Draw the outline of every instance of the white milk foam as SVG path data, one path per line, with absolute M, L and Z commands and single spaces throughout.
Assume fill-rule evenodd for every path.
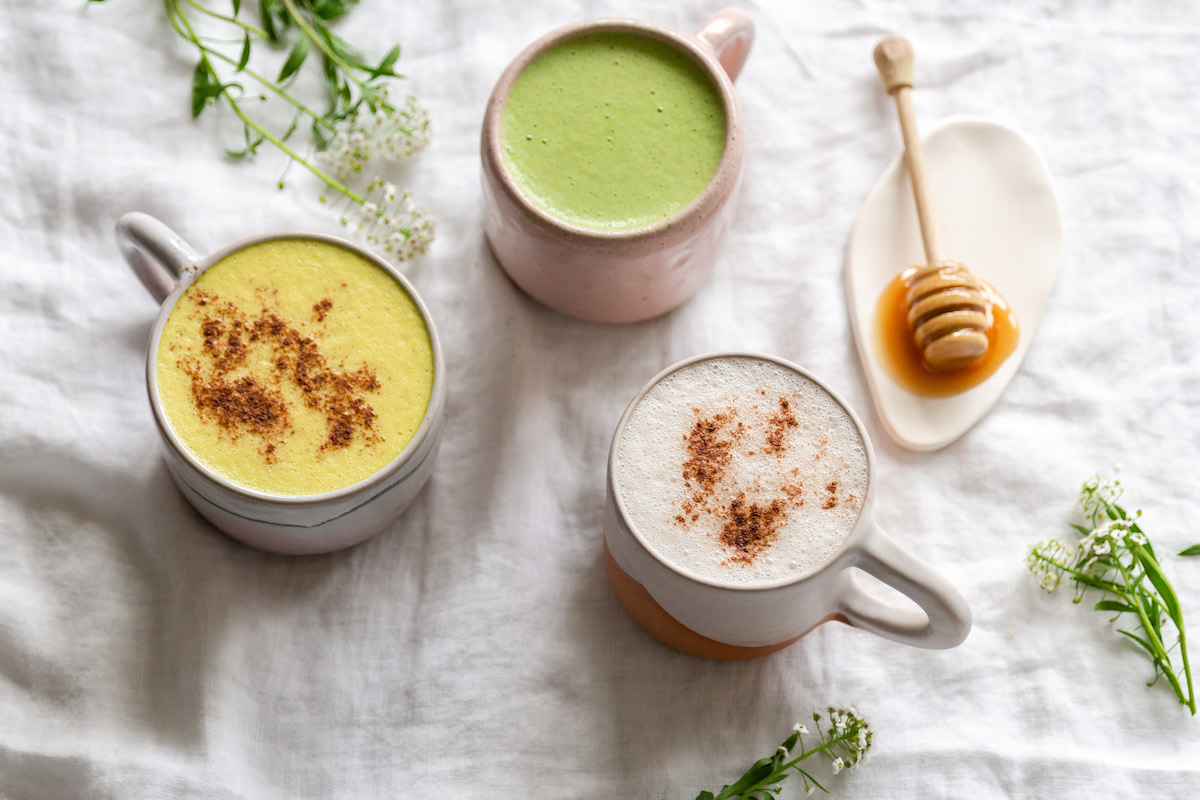
M 632 411 L 620 438 L 613 482 L 631 524 L 654 551 L 684 572 L 713 581 L 760 584 L 803 575 L 827 561 L 852 531 L 862 507 L 868 481 L 868 463 L 864 444 L 853 421 L 836 401 L 809 379 L 773 362 L 747 357 L 718 357 L 683 367 L 656 384 Z

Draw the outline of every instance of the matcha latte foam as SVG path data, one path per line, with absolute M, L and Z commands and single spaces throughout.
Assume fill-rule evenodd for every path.
M 381 267 L 340 245 L 311 239 L 287 238 L 255 244 L 226 256 L 199 276 L 171 310 L 162 333 L 156 363 L 157 391 L 169 426 L 193 458 L 234 484 L 277 495 L 311 495 L 343 488 L 367 478 L 392 461 L 413 438 L 427 411 L 434 375 L 432 344 L 420 311 L 405 289 Z
M 726 117 L 720 92 L 704 69 L 683 50 L 648 35 L 612 32 L 585 34 L 562 42 L 541 53 L 522 71 L 509 92 L 502 115 L 501 142 L 505 161 L 519 189 L 535 206 L 568 223 L 587 228 L 618 230 L 651 225 L 681 210 L 703 190 L 715 173 L 725 145 Z

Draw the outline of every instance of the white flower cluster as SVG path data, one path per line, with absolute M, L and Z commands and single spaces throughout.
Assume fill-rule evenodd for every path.
M 383 88 L 374 112 L 363 102 L 353 115 L 336 123 L 332 136 L 320 154 L 320 160 L 340 178 L 359 173 L 365 165 L 377 158 L 394 161 L 410 156 L 426 146 L 430 138 L 429 117 L 413 95 L 408 95 L 399 106 L 391 106 L 387 101 L 387 89 Z
M 424 251 L 434 237 L 434 224 L 415 204 L 410 193 L 400 193 L 392 183 L 376 181 L 368 185 L 363 204 L 350 203 L 340 220 L 345 227 L 373 248 L 380 250 L 399 262 L 407 260 Z
M 1084 514 L 1092 519 L 1096 519 L 1097 515 L 1105 514 L 1108 505 L 1114 505 L 1124 493 L 1119 481 L 1097 475 L 1084 482 L 1081 489 L 1080 504 Z
M 831 738 L 839 739 L 848 762 L 839 756 L 833 759 L 833 770 L 835 774 L 847 767 L 853 767 L 859 764 L 870 747 L 872 735 L 866 721 L 853 705 L 845 709 L 829 708 L 829 720 L 832 727 Z
M 1029 569 L 1039 580 L 1043 589 L 1049 593 L 1053 593 L 1061 581 L 1064 566 L 1069 562 L 1073 555 L 1072 551 L 1060 541 L 1048 538 L 1039 542 L 1032 547 L 1027 557 L 1027 562 Z
M 1147 544 L 1147 537 L 1141 532 L 1132 530 L 1141 511 L 1138 511 L 1132 519 L 1107 519 L 1095 528 L 1080 541 L 1081 558 L 1088 558 L 1084 568 L 1090 567 L 1097 557 L 1109 555 L 1113 552 L 1114 547 L 1123 544 L 1127 547 L 1133 544 L 1143 545 Z

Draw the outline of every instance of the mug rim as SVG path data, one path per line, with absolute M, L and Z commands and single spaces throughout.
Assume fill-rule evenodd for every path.
M 647 241 L 678 227 L 687 219 L 711 216 L 732 195 L 742 158 L 743 142 L 740 107 L 732 81 L 716 57 L 691 36 L 653 23 L 631 18 L 619 17 L 587 20 L 568 24 L 548 32 L 522 49 L 503 71 L 492 91 L 484 115 L 482 145 L 484 164 L 494 172 L 497 184 L 528 219 L 555 231 L 605 244 Z M 646 35 L 669 44 L 688 55 L 704 71 L 720 95 L 725 116 L 725 142 L 717 167 L 703 188 L 682 207 L 668 216 L 645 225 L 619 229 L 594 228 L 571 223 L 537 206 L 519 187 L 502 153 L 501 128 L 503 114 L 511 89 L 522 72 L 540 55 L 560 43 L 589 34 L 607 32 L 627 32 Z
M 775 590 L 798 584 L 832 568 L 858 547 L 858 540 L 865 536 L 872 517 L 868 512 L 873 503 L 876 466 L 874 450 L 862 421 L 848 404 L 823 381 L 804 368 L 783 358 L 749 351 L 718 351 L 688 357 L 665 368 L 651 378 L 631 400 L 617 425 L 610 448 L 607 469 L 609 495 L 619 522 L 643 551 L 672 573 L 695 583 L 719 589 L 751 593 Z M 795 575 L 755 584 L 719 580 L 699 575 L 669 561 L 648 544 L 629 516 L 622 495 L 617 489 L 617 463 L 622 435 L 634 410 L 651 390 L 668 376 L 700 362 L 728 358 L 742 358 L 769 362 L 794 372 L 811 381 L 843 409 L 853 423 L 860 437 L 867 460 L 867 481 L 862 504 L 851 528 L 839 546 L 821 563 L 809 570 Z
M 163 301 L 149 340 L 146 366 L 148 395 L 160 435 L 165 443 L 202 477 L 226 491 L 261 504 L 283 508 L 317 507 L 373 490 L 389 480 L 418 452 L 434 427 L 437 399 L 444 390 L 444 365 L 439 337 L 427 307 L 407 278 L 381 257 L 352 242 L 334 235 L 299 231 L 283 231 L 240 238 L 199 259 L 195 271 L 186 275 Z M 288 239 L 318 241 L 343 247 L 365 258 L 382 269 L 401 286 L 417 308 L 430 340 L 434 375 L 422 420 L 411 439 L 396 456 L 373 473 L 350 485 L 315 494 L 287 495 L 271 493 L 245 486 L 230 480 L 200 461 L 181 441 L 171 426 L 162 405 L 157 386 L 157 356 L 162 334 L 167 320 L 184 293 L 206 271 L 229 255 L 257 244 Z

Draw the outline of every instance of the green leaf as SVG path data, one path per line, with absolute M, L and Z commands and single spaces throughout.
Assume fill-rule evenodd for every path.
M 1180 618 L 1178 602 L 1173 589 L 1156 560 L 1142 546 L 1135 544 L 1130 548 L 1143 566 L 1149 579 L 1159 594 L 1171 619 L 1178 622 Z
M 249 36 L 249 32 L 245 32 L 241 53 L 237 64 L 236 71 L 241 72 L 247 66 L 251 52 L 251 41 Z
M 1135 613 L 1135 610 L 1130 606 L 1124 603 L 1112 600 L 1103 600 L 1094 605 L 1093 610 L 1100 611 L 1112 611 L 1120 613 Z
M 387 76 L 396 77 L 392 69 L 400 55 L 400 48 L 398 44 L 391 49 L 371 72 L 370 74 L 372 78 Z
M 375 87 L 368 85 L 361 90 L 361 102 L 366 103 L 371 112 L 374 113 L 378 110 L 380 94 Z
M 290 19 L 285 8 L 279 0 L 259 0 L 259 14 L 261 22 L 270 43 L 277 46 L 282 44 L 282 35 L 290 26 Z
M 1091 530 L 1083 526 L 1077 524 L 1071 523 L 1070 526 L 1083 536 L 1088 536 L 1091 532 Z
M 1156 664 L 1158 663 L 1159 655 L 1158 651 L 1147 641 L 1125 630 L 1119 630 L 1118 632 L 1139 644 L 1143 648 L 1150 653 Z
M 237 16 L 240 11 L 241 0 L 232 0 L 233 16 Z
M 715 796 L 712 792 L 706 790 L 701 792 L 697 796 L 695 800 L 714 800 Z
M 283 82 L 296 73 L 302 65 L 308 55 L 310 47 L 310 40 L 306 37 L 300 37 L 293 46 L 286 60 L 281 69 L 278 79 L 279 82 Z
M 1196 544 L 1182 551 L 1177 555 L 1184 557 L 1189 557 L 1200 556 L 1200 544 Z
M 763 758 L 753 764 L 747 772 L 737 781 L 727 787 L 732 796 L 741 796 L 753 787 L 763 782 L 773 774 L 775 769 L 772 758 Z
M 222 88 L 215 73 L 207 60 L 203 58 L 197 63 L 193 76 L 192 112 L 194 118 L 199 116 L 207 105 L 220 95 Z
M 353 4 L 358 0 L 312 0 L 311 4 L 314 12 L 318 17 L 324 20 L 332 20 L 349 13 Z

